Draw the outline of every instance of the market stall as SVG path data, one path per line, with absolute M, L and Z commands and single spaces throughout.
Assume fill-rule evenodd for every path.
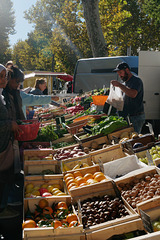
M 69 108 L 64 112 L 54 111 L 55 114 L 49 109 L 45 112 L 37 110 L 35 117 L 39 120 L 39 130 L 36 137 L 33 141 L 23 142 L 21 150 L 24 163 L 25 180 L 24 187 L 25 196 L 24 203 L 23 235 L 24 240 L 45 239 L 70 239 L 81 240 L 85 239 L 90 240 L 106 239 L 110 240 L 121 239 L 159 239 L 160 236 L 159 225 L 154 223 L 160 218 L 159 209 L 160 183 L 159 156 L 159 141 L 152 134 L 142 135 L 138 135 L 130 125 L 123 119 L 116 116 L 108 116 L 103 114 L 90 108 L 86 110 L 79 106 L 81 100 L 77 100 L 76 108 Z M 147 228 L 143 213 L 139 210 L 150 212 L 149 220 L 151 228 Z M 153 167 L 145 163 L 142 158 L 152 158 Z M 155 216 L 155 208 L 158 209 Z

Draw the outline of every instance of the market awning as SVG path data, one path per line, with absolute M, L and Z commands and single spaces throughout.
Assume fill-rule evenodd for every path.
M 73 80 L 73 76 L 66 73 L 49 72 L 42 71 L 37 71 L 27 74 L 25 74 L 24 79 L 26 79 L 34 77 L 39 77 L 43 76 L 45 77 L 50 76 L 54 76 L 59 78 L 65 81 L 71 81 Z

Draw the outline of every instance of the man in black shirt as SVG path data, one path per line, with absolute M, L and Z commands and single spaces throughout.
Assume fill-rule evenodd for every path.
M 141 79 L 131 73 L 130 68 L 127 63 L 123 62 L 119 63 L 114 71 L 118 73 L 119 77 L 122 79 L 123 83 L 118 82 L 120 81 L 113 80 L 111 81 L 112 85 L 120 88 L 124 94 L 124 107 L 122 112 L 119 112 L 119 115 L 124 116 L 122 117 L 127 118 L 128 115 L 130 119 L 130 121 L 133 125 L 135 131 L 139 133 L 140 133 L 143 125 L 145 121 L 144 107 L 143 104 L 143 94 L 144 92 L 143 87 L 143 83 Z

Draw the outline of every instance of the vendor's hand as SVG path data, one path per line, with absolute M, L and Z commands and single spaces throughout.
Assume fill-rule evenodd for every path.
M 11 129 L 14 133 L 19 134 L 23 133 L 23 131 L 19 128 L 18 124 L 14 121 L 12 121 L 11 124 Z
M 118 87 L 122 86 L 120 85 L 122 84 L 118 81 L 116 80 L 111 80 L 111 82 L 110 82 L 113 86 Z
M 51 96 L 51 100 L 54 101 L 58 101 L 59 99 L 59 97 L 57 96 Z

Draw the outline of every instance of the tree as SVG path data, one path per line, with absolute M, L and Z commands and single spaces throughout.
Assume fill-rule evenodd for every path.
M 14 34 L 15 30 L 14 31 L 15 22 L 15 18 L 13 8 L 13 3 L 9 0 L 0 0 L 0 40 L 1 44 L 0 51 L 0 62 L 5 64 L 7 60 L 7 53 L 6 51 L 9 46 L 9 40 L 8 38 L 9 34 Z
M 55 58 L 55 70 L 60 71 L 66 71 L 71 74 L 73 74 L 76 63 L 79 58 L 88 57 L 92 57 L 92 54 L 87 33 L 85 22 L 83 18 L 81 5 L 79 1 L 62 0 L 58 1 L 54 0 L 41 0 L 25 14 L 26 19 L 35 24 L 35 32 L 32 34 L 36 34 L 36 38 L 38 52 L 44 52 L 43 49 L 46 48 L 51 50 L 51 55 L 54 54 Z M 45 37 L 43 39 L 45 44 L 39 44 L 41 36 Z M 44 70 L 49 70 L 48 68 Z
M 83 7 L 84 11 L 84 17 L 86 22 L 87 30 L 91 46 L 92 50 L 93 57 L 102 57 L 107 56 L 107 50 L 105 41 L 102 30 L 101 25 L 99 14 L 99 7 L 98 9 L 99 0 L 82 0 Z
M 123 8 L 126 3 L 125 1 L 115 0 L 100 0 L 99 3 L 99 7 L 100 19 L 103 32 L 105 40 L 107 43 L 108 55 L 111 56 L 122 55 L 123 48 L 124 49 L 126 49 L 126 45 L 123 45 L 120 33 L 120 29 L 131 16 L 131 13 Z
M 143 8 L 145 12 L 156 24 L 160 22 L 160 1 L 158 0 L 144 0 L 143 7 Z

